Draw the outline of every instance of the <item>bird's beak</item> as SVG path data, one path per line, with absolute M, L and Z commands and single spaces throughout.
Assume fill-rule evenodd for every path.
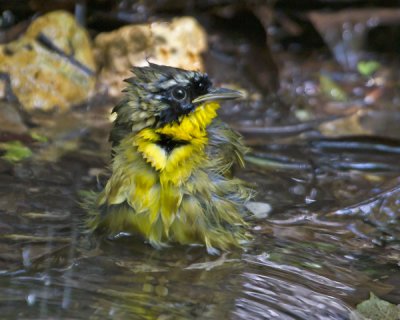
M 242 98 L 245 96 L 239 91 L 223 88 L 218 88 L 214 89 L 210 89 L 208 93 L 204 95 L 202 95 L 191 101 L 195 104 L 207 101 L 213 101 L 222 100 L 233 99 Z

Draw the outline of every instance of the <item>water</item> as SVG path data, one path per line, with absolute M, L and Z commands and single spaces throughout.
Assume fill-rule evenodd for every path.
M 202 247 L 174 246 L 158 251 L 134 237 L 100 241 L 83 236 L 79 230 L 85 214 L 79 207 L 79 190 L 97 189 L 97 178 L 104 180 L 104 169 L 109 160 L 109 145 L 105 142 L 109 126 L 107 115 L 112 105 L 73 111 L 70 115 L 42 120 L 43 132 L 52 139 L 49 143 L 33 145 L 35 157 L 13 166 L 0 166 L 0 308 L 4 319 L 201 319 L 348 319 L 357 304 L 369 297 L 369 291 L 395 304 L 400 303 L 399 182 L 398 131 L 384 126 L 385 120 L 397 115 L 395 108 L 386 110 L 387 116 L 374 114 L 365 122 L 365 110 L 377 110 L 378 106 L 357 106 L 358 97 L 329 109 L 325 98 L 317 89 L 312 91 L 292 90 L 303 83 L 314 87 L 313 70 L 328 66 L 305 61 L 300 64 L 309 72 L 293 78 L 289 70 L 283 71 L 283 89 L 281 95 L 283 102 L 292 101 L 293 115 L 268 133 L 246 133 L 247 142 L 253 149 L 252 156 L 260 161 L 248 164 L 247 168 L 236 174 L 256 184 L 257 200 L 270 204 L 273 210 L 267 218 L 252 220 L 253 239 L 243 251 L 237 250 L 210 257 Z M 267 107 L 258 102 L 245 106 L 225 107 L 220 114 L 235 127 L 251 124 L 262 126 L 267 119 Z M 333 114 L 340 114 L 349 105 L 358 109 L 357 115 L 344 113 L 344 117 L 339 124 L 333 120 L 314 123 L 305 130 L 286 130 L 294 123 L 296 111 L 300 110 L 312 119 L 327 119 Z M 335 70 L 340 83 L 351 92 L 343 74 Z M 389 92 L 378 102 L 393 101 L 397 93 Z M 362 79 L 356 78 L 354 86 L 367 90 Z M 346 132 L 347 138 L 338 138 L 329 132 Z M 381 131 L 393 140 L 382 138 Z M 360 140 L 360 133 L 369 136 Z M 292 59 L 287 65 L 298 63 Z

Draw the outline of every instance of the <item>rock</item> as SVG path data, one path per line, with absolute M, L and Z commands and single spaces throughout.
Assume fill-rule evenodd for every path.
M 73 105 L 81 103 L 87 99 L 95 84 L 95 64 L 87 32 L 78 25 L 69 13 L 61 11 L 55 11 L 40 17 L 33 22 L 21 38 L 5 45 L 0 45 L 0 73 L 8 74 L 10 79 L 12 91 L 26 111 L 40 110 L 49 111 L 57 109 L 61 111 L 67 110 Z
M 151 24 L 151 28 L 154 40 L 154 62 L 181 68 L 195 70 L 203 70 L 204 68 L 202 59 L 200 55 L 207 49 L 207 39 L 205 31 L 203 29 L 195 19 L 190 17 L 175 18 L 171 23 L 155 23 Z
M 156 22 L 148 24 L 126 26 L 112 32 L 99 34 L 94 41 L 94 46 L 96 61 L 100 68 L 100 78 L 102 83 L 107 87 L 108 93 L 112 96 L 118 96 L 125 85 L 122 80 L 132 76 L 130 70 L 133 65 L 138 66 L 147 65 L 147 60 L 152 62 L 186 69 L 199 70 L 203 70 L 203 62 L 200 54 L 207 49 L 207 40 L 205 31 L 194 18 L 188 17 L 175 18 L 170 22 Z
M 0 101 L 0 132 L 8 132 L 16 134 L 22 134 L 27 132 L 27 128 L 22 117 L 18 111 L 16 106 L 11 103 L 4 101 Z
M 261 202 L 255 202 L 251 201 L 246 204 L 246 208 L 253 214 L 256 219 L 262 219 L 267 218 L 270 213 L 272 210 L 272 208 L 270 204 Z

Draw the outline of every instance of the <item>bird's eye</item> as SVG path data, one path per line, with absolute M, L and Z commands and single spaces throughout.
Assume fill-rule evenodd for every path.
M 187 92 L 186 92 L 185 88 L 181 87 L 177 87 L 173 89 L 172 93 L 172 97 L 177 100 L 180 101 L 185 100 L 187 96 Z

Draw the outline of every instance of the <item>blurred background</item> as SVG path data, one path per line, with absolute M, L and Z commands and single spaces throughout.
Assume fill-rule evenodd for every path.
M 400 319 L 400 157 L 400 2 L 396 0 L 266 0 L 262 1 L 102 0 L 0 1 L 0 305 L 3 319 L 387 319 Z M 80 227 L 85 215 L 79 204 L 83 192 L 100 189 L 107 177 L 110 154 L 108 136 L 112 120 L 111 110 L 121 97 L 125 78 L 131 77 L 130 66 L 145 66 L 150 62 L 207 72 L 215 84 L 240 90 L 245 94 L 245 100 L 224 103 L 219 116 L 243 135 L 251 151 L 246 158 L 247 166 L 235 174 L 254 184 L 257 192 L 251 226 L 256 239 L 244 250 L 209 256 L 202 247 L 171 247 L 158 252 L 135 237 L 99 242 L 81 235 Z

